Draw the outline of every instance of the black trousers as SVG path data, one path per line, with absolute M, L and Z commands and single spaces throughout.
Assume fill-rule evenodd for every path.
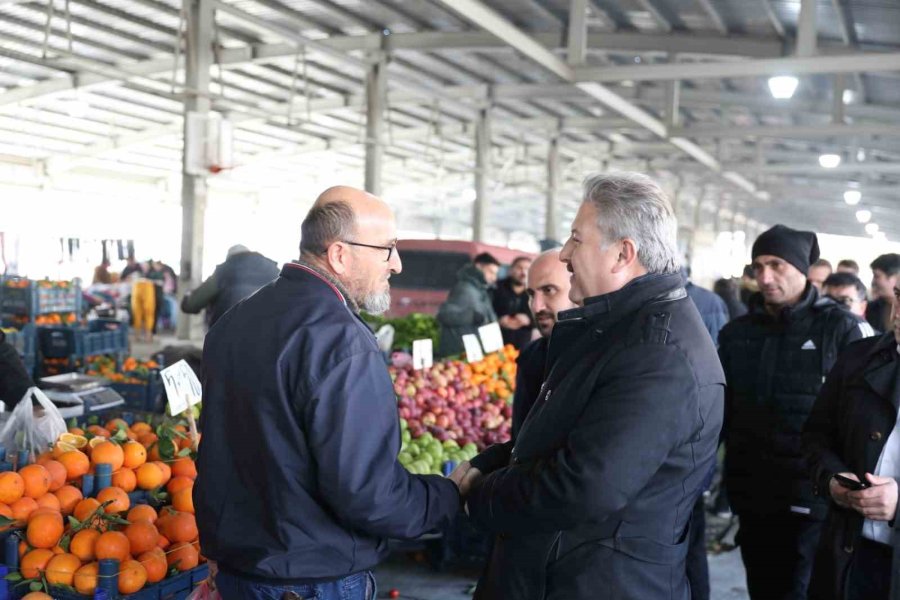
M 693 508 L 686 565 L 687 576 L 691 590 L 691 600 L 710 600 L 709 570 L 707 557 L 705 535 L 705 503 L 702 494 L 698 499 Z
M 737 540 L 747 575 L 748 592 L 752 600 L 806 600 L 815 552 L 823 525 L 822 521 L 814 521 L 802 515 L 789 514 L 763 517 L 741 514 Z
M 888 600 L 890 593 L 892 561 L 892 547 L 863 538 L 858 545 L 850 570 L 847 586 L 847 600 Z

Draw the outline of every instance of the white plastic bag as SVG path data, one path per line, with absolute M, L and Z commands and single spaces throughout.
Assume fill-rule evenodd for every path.
M 37 456 L 55 442 L 62 433 L 66 432 L 66 424 L 58 409 L 46 395 L 38 387 L 30 387 L 16 406 L 0 433 L 0 442 L 10 453 L 25 450 L 29 451 L 29 462 L 34 461 Z M 37 405 L 33 404 L 32 399 L 37 400 Z

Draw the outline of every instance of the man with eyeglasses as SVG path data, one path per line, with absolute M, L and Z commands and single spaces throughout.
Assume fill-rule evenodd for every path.
M 824 294 L 842 305 L 852 313 L 865 319 L 867 305 L 867 290 L 862 281 L 854 274 L 847 272 L 836 272 L 829 276 L 823 283 Z
M 458 474 L 450 477 L 410 475 L 398 462 L 400 431 L 393 385 L 375 338 L 358 314 L 362 310 L 378 315 L 390 305 L 389 278 L 401 271 L 394 214 L 383 201 L 358 189 L 338 187 L 324 191 L 303 221 L 299 260 L 285 265 L 277 279 L 226 313 L 211 329 L 204 344 L 204 410 L 200 422 L 205 437 L 199 455 L 195 499 L 204 555 L 218 563 L 217 587 L 224 600 L 260 600 L 264 598 L 316 598 L 322 600 L 372 600 L 376 593 L 372 570 L 386 555 L 388 538 L 412 539 L 447 524 L 459 508 Z

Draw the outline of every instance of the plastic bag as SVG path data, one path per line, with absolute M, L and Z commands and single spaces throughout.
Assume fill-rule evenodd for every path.
M 34 461 L 39 454 L 55 443 L 59 436 L 67 431 L 65 422 L 58 409 L 46 395 L 39 388 L 31 387 L 26 392 L 22 399 L 15 407 L 0 433 L 0 442 L 9 452 L 25 450 L 29 452 L 29 462 Z M 33 404 L 32 399 L 37 400 L 37 405 Z
M 193 590 L 186 600 L 221 600 L 221 596 L 215 586 L 215 578 L 217 571 L 217 566 L 215 561 L 208 561 L 209 573 L 209 577 Z

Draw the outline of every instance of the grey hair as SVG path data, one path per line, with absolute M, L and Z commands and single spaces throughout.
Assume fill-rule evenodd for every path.
M 589 176 L 584 183 L 584 202 L 591 202 L 598 212 L 597 224 L 602 236 L 604 247 L 624 239 L 630 239 L 635 243 L 639 262 L 650 273 L 665 274 L 678 272 L 680 267 L 676 241 L 677 221 L 672 207 L 664 191 L 651 179 L 643 174 L 632 172 L 611 173 Z
M 334 201 L 326 203 L 314 205 L 307 214 L 301 226 L 300 253 L 310 255 L 322 255 L 332 243 L 352 237 L 355 233 L 356 223 L 354 211 L 348 203 L 341 201 Z

